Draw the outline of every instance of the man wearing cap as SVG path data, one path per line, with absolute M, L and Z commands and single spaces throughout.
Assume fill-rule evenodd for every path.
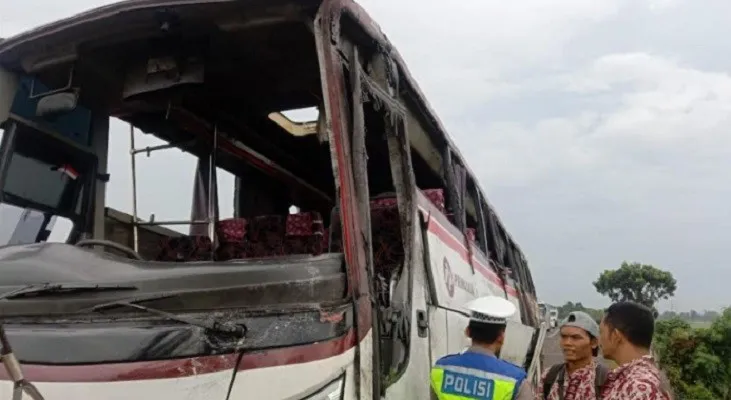
M 608 368 L 594 359 L 598 355 L 600 327 L 589 314 L 579 311 L 573 311 L 559 325 L 560 344 L 563 352 L 565 362 L 550 367 L 543 374 L 536 399 L 541 400 L 581 400 L 598 399 L 609 372 Z
M 466 306 L 470 311 L 470 321 L 465 333 L 471 340 L 471 346 L 461 354 L 448 355 L 438 360 L 431 373 L 431 381 L 433 392 L 433 398 L 440 400 L 464 400 L 473 399 L 496 400 L 534 400 L 532 388 L 526 378 L 527 375 L 523 369 L 506 361 L 496 358 L 504 342 L 507 319 L 516 313 L 516 308 L 512 303 L 503 298 L 495 296 L 488 296 L 473 300 Z

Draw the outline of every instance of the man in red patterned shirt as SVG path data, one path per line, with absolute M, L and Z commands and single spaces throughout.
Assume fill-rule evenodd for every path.
M 597 388 L 601 387 L 608 373 L 608 368 L 594 359 L 598 353 L 599 324 L 587 313 L 577 311 L 569 314 L 559 325 L 560 343 L 564 356 L 565 362 L 548 368 L 543 374 L 537 392 L 537 400 L 592 400 L 597 398 Z
M 653 359 L 650 352 L 655 324 L 653 312 L 645 306 L 630 302 L 618 302 L 609 307 L 600 325 L 600 344 L 604 358 L 615 361 L 619 366 L 609 374 L 606 384 L 602 392 L 601 400 L 671 400 L 670 395 L 663 388 L 660 372 Z

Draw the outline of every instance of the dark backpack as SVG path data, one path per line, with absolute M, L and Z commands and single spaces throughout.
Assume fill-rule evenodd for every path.
M 558 379 L 559 387 L 559 399 L 563 400 L 564 396 L 563 385 L 564 387 L 565 369 L 565 363 L 553 365 L 547 372 L 543 387 L 543 399 L 547 399 L 553 385 Z M 598 361 L 596 368 L 595 388 L 596 398 L 601 399 L 601 392 L 609 372 L 609 368 Z

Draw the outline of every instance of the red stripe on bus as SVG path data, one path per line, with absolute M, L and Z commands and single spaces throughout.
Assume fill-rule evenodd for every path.
M 236 368 L 237 353 L 230 354 L 165 360 L 119 363 L 76 365 L 52 365 L 22 364 L 24 377 L 32 382 L 109 382 L 181 378 L 230 370 Z M 344 353 L 355 345 L 355 332 L 351 329 L 343 336 L 327 341 L 304 345 L 267 350 L 255 351 L 244 355 L 238 369 L 243 370 L 306 363 L 324 359 Z M 10 381 L 6 371 L 3 368 L 0 372 L 0 381 Z
M 502 280 L 495 272 L 490 269 L 489 264 L 487 265 L 481 260 L 473 254 L 470 255 L 465 245 L 458 240 L 449 230 L 436 220 L 433 214 L 429 220 L 428 231 L 434 234 L 446 245 L 459 254 L 464 261 L 470 264 L 470 257 L 472 257 L 472 263 L 477 271 L 478 271 L 491 282 L 502 288 L 504 287 L 508 295 L 516 297 L 518 296 L 517 290 L 513 287 L 507 284 L 503 284 Z

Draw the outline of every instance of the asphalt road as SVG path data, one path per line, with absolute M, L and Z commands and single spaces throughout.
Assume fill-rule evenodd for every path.
M 544 368 L 546 368 L 555 364 L 563 362 L 563 357 L 562 352 L 560 346 L 558 334 L 557 336 L 551 336 L 557 333 L 557 330 L 550 330 L 544 342 L 543 352 L 544 360 L 543 358 Z

